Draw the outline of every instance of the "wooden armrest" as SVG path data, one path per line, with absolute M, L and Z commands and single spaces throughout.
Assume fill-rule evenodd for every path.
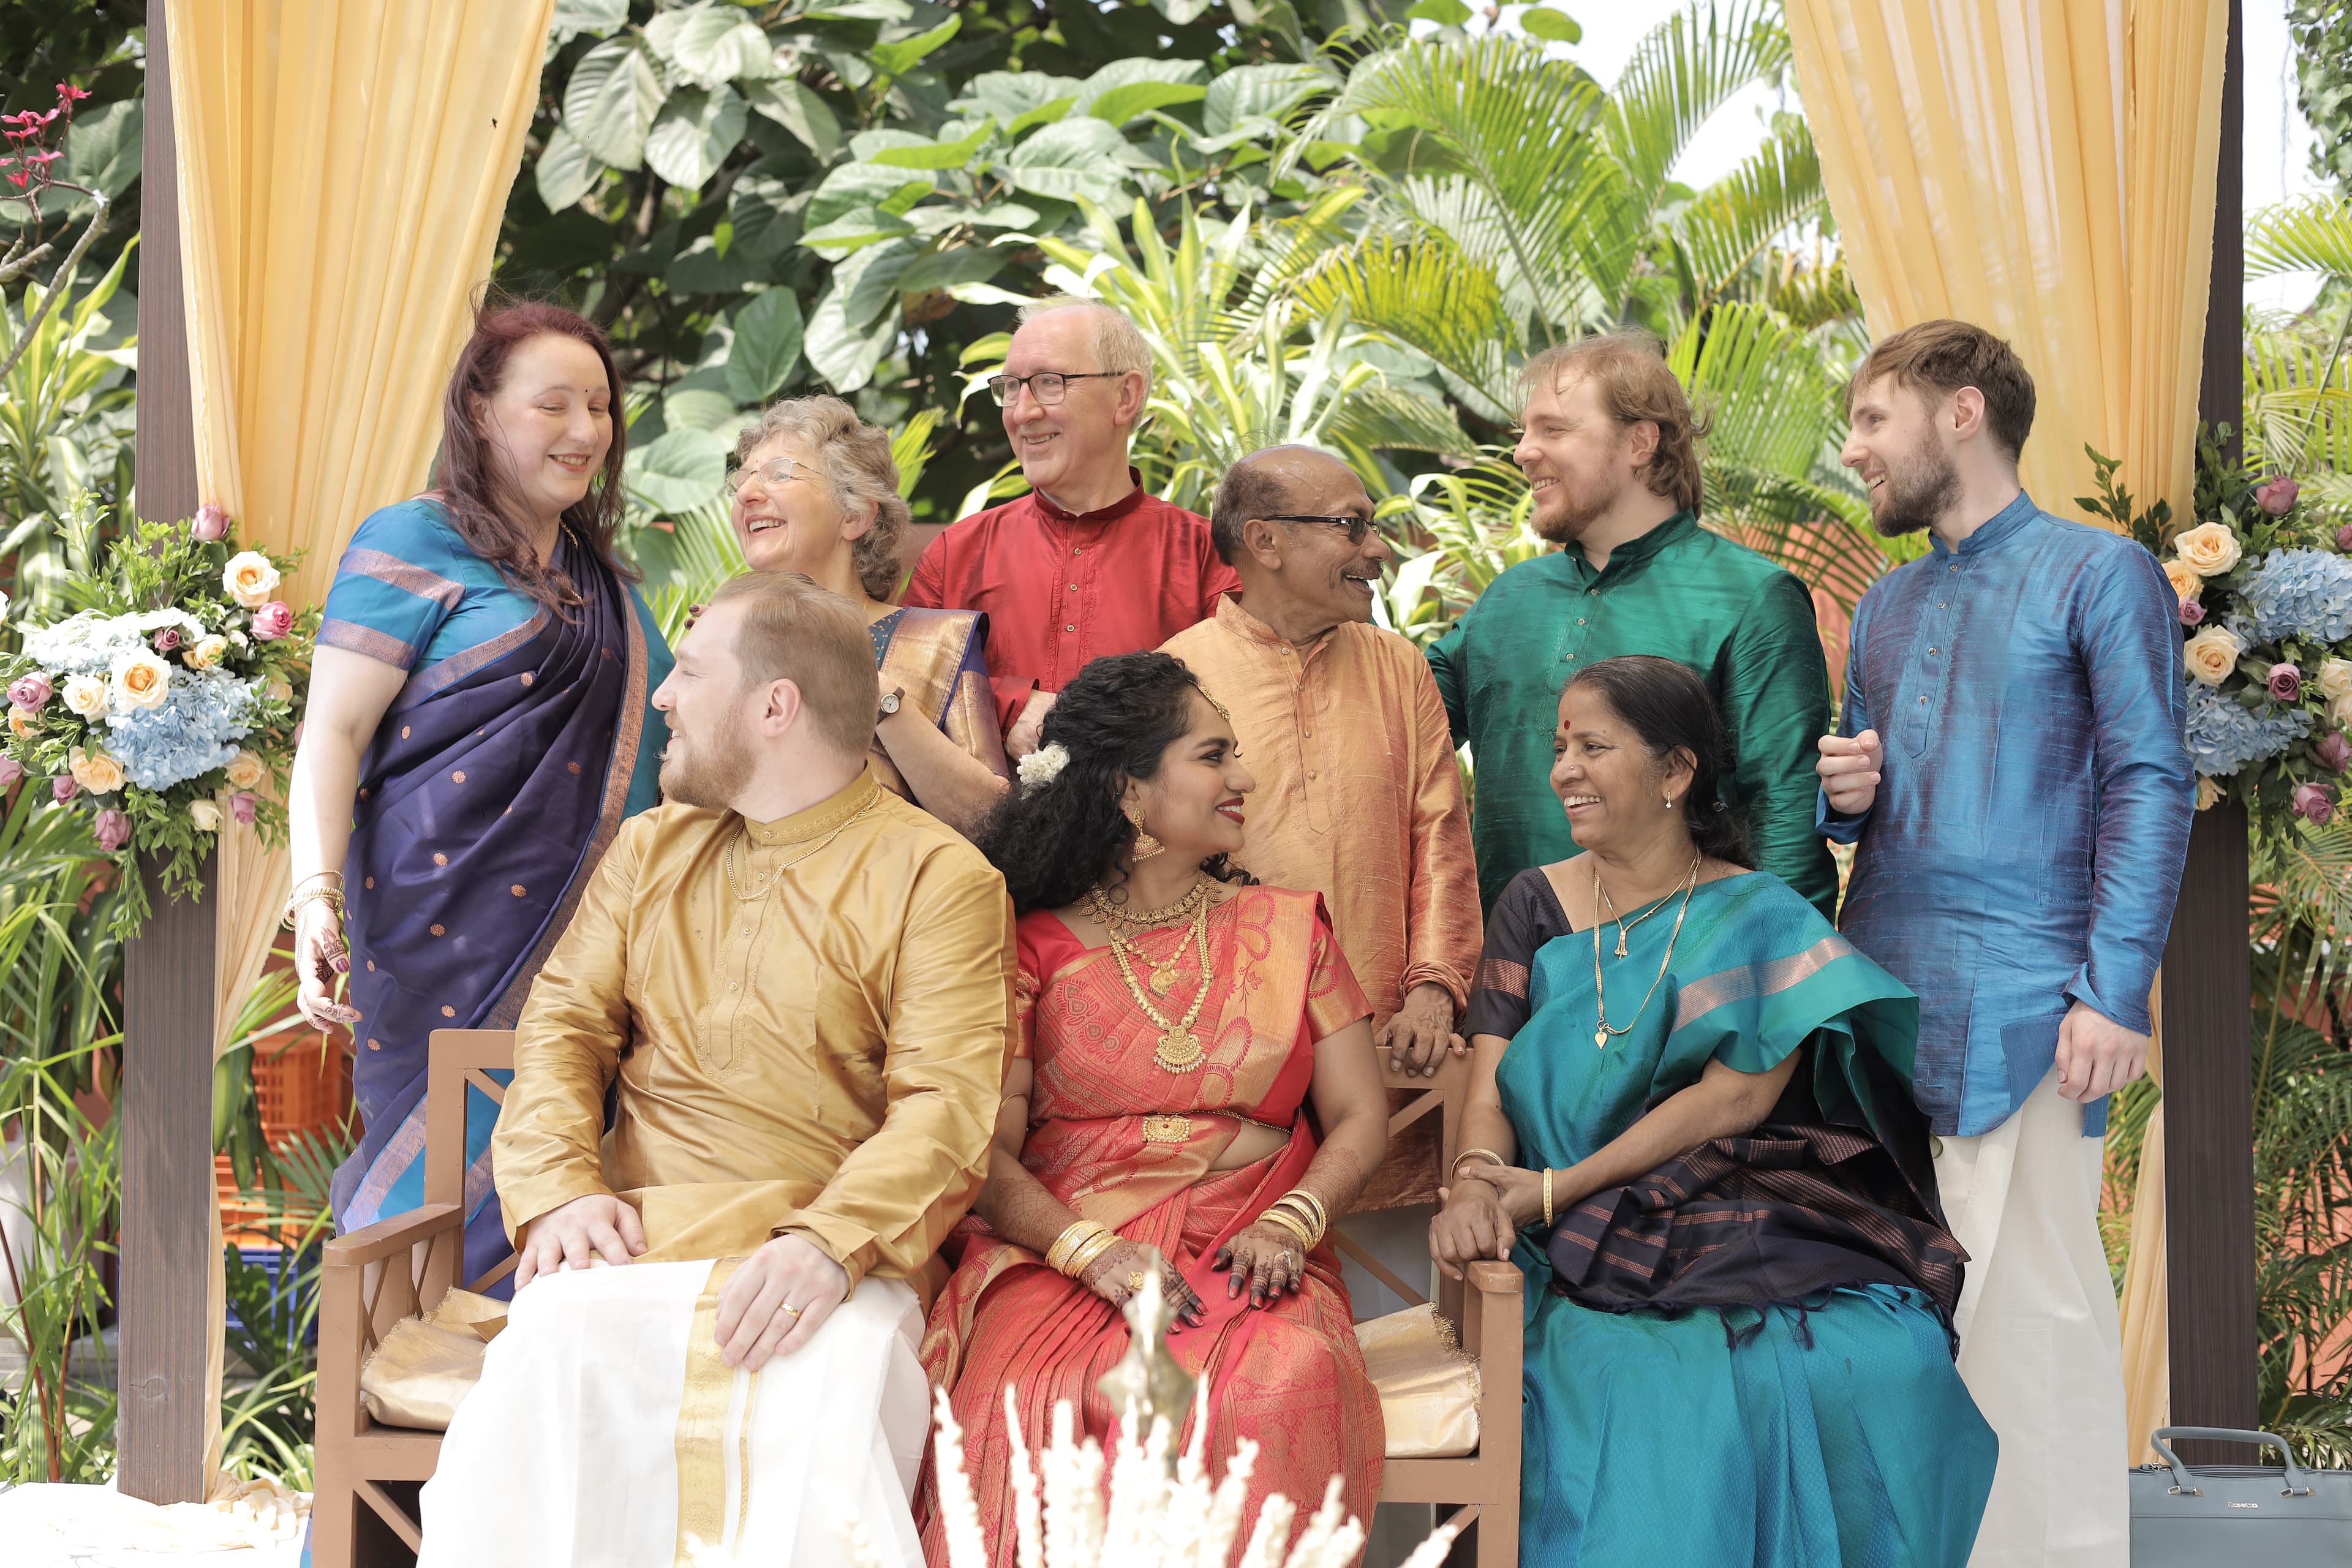
M 1469 1287 L 1482 1294 L 1517 1296 L 1524 1295 L 1525 1275 L 1516 1267 L 1507 1263 L 1483 1260 L 1470 1263 L 1465 1270 Z
M 465 1221 L 461 1204 L 425 1204 L 417 1208 L 337 1237 L 326 1243 L 322 1266 L 327 1269 L 355 1268 L 413 1250 L 415 1245 L 446 1231 L 463 1228 Z

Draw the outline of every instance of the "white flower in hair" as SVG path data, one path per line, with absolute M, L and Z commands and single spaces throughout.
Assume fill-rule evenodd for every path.
M 1020 759 L 1016 769 L 1025 795 L 1050 784 L 1058 777 L 1070 762 L 1070 754 L 1059 742 L 1047 745 Z

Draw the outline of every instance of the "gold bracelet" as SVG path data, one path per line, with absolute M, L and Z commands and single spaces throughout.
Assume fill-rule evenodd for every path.
M 1480 1147 L 1466 1148 L 1458 1153 L 1451 1167 L 1452 1173 L 1459 1175 L 1463 1162 L 1475 1156 L 1484 1158 L 1497 1166 L 1507 1166 L 1509 1163 L 1502 1158 L 1497 1152 Z
M 1081 1217 L 1065 1228 L 1046 1252 L 1045 1260 L 1048 1266 L 1066 1275 L 1071 1272 L 1066 1266 L 1071 1255 L 1079 1246 L 1103 1232 L 1104 1228 L 1098 1222 Z
M 1122 1239 L 1118 1234 L 1105 1227 L 1100 1233 L 1080 1243 L 1069 1258 L 1066 1275 L 1072 1279 L 1080 1279 L 1087 1269 L 1105 1254 L 1118 1245 Z
M 1261 1222 L 1273 1225 L 1288 1232 L 1296 1237 L 1304 1250 L 1311 1252 L 1317 1242 L 1308 1236 L 1305 1227 L 1289 1211 L 1270 1207 L 1260 1215 Z
M 1268 1206 L 1266 1216 L 1287 1222 L 1297 1230 L 1304 1243 L 1310 1248 L 1318 1244 L 1328 1227 L 1318 1222 L 1318 1218 L 1309 1206 L 1301 1203 L 1294 1196 L 1287 1194 Z
M 1542 1186 L 1543 1223 L 1548 1226 L 1554 1225 L 1554 1170 L 1547 1166 L 1543 1171 Z
M 1329 1216 L 1328 1207 L 1317 1194 L 1302 1186 L 1291 1190 L 1276 1201 L 1276 1205 L 1292 1205 L 1299 1210 L 1301 1217 L 1307 1220 L 1318 1240 L 1329 1229 Z
M 281 911 L 280 927 L 292 930 L 296 922 L 296 917 L 302 907 L 310 902 L 321 901 L 328 903 L 334 911 L 339 921 L 343 917 L 347 907 L 343 894 L 339 889 L 321 888 L 303 892 L 289 900 Z

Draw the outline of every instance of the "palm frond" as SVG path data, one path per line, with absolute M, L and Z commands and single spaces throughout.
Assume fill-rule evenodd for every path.
M 2245 276 L 2252 280 L 2289 271 L 2319 270 L 2337 279 L 2352 279 L 2352 200 L 2339 195 L 2310 195 L 2258 209 L 2244 219 Z
M 1408 247 L 1383 236 L 1327 253 L 1298 280 L 1295 292 L 1305 309 L 1321 314 L 1343 306 L 1356 323 L 1394 336 L 1435 362 L 1476 393 L 1470 405 L 1483 418 L 1508 420 L 1508 354 L 1520 344 L 1519 331 L 1506 310 L 1502 289 L 1493 273 L 1464 254 L 1443 234 L 1431 231 Z
M 1730 293 L 1736 282 L 1763 258 L 1773 242 L 1802 223 L 1827 211 L 1818 153 L 1803 121 L 1789 116 L 1759 150 L 1683 209 L 1670 232 L 1692 279 L 1694 310 L 1702 310 Z

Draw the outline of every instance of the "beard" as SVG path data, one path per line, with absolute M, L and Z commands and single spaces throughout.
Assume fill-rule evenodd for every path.
M 1619 493 L 1618 489 L 1570 493 L 1568 480 L 1560 479 L 1552 489 L 1560 495 L 1566 510 L 1548 518 L 1539 508 L 1530 516 L 1530 524 L 1539 537 L 1553 544 L 1564 544 L 1580 539 L 1591 524 L 1615 503 Z
M 706 749 L 696 746 L 685 759 L 664 759 L 657 780 L 666 799 L 690 805 L 713 810 L 727 810 L 749 782 L 755 765 L 751 748 L 738 731 L 722 731 Z
M 1873 527 L 1884 537 L 1897 537 L 1928 529 L 1959 495 L 1960 482 L 1954 461 L 1929 438 L 1925 437 L 1899 466 L 1890 463 L 1886 470 L 1883 501 L 1872 510 Z

